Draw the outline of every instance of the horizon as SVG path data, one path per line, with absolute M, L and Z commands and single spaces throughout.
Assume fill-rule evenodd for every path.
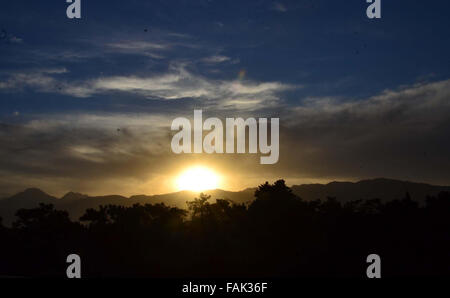
M 220 188 L 208 189 L 196 191 L 197 190 L 188 190 L 188 189 L 162 193 L 142 193 L 128 194 L 114 193 L 94 194 L 84 193 L 73 190 L 69 190 L 60 194 L 54 195 L 42 188 L 33 186 L 27 187 L 14 193 L 10 194 L 6 194 L 6 196 L 1 196 L 0 199 L 4 199 L 22 193 L 26 191 L 35 189 L 40 191 L 57 199 L 63 199 L 64 196 L 70 193 L 85 195 L 89 197 L 117 196 L 121 196 L 125 198 L 130 198 L 136 196 L 150 196 L 148 197 L 156 196 L 180 193 L 185 192 L 194 194 L 198 195 L 202 193 L 207 194 L 212 191 L 220 191 L 236 193 L 243 192 L 249 190 L 257 189 L 258 187 L 266 182 L 272 183 L 276 181 L 265 181 L 256 185 L 237 190 L 231 190 Z M 435 187 L 450 187 L 450 185 L 431 184 L 425 182 L 405 180 L 395 179 L 383 177 L 378 177 L 374 178 L 363 179 L 354 181 L 345 180 L 339 181 L 335 180 L 324 183 L 306 183 L 292 184 L 286 183 L 287 186 L 291 188 L 295 186 L 314 185 L 328 185 L 334 183 L 349 183 L 356 184 L 362 182 L 379 180 L 383 180 L 423 185 L 427 185 Z

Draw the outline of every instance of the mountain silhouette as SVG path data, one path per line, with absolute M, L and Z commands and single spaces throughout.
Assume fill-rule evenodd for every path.
M 89 196 L 88 195 L 74 192 L 68 192 L 68 193 L 64 195 L 61 199 L 67 201 L 72 200 L 76 200 L 85 198 L 89 198 Z
M 187 208 L 186 202 L 194 199 L 200 193 L 191 191 L 184 191 L 155 195 L 135 195 L 128 197 L 117 195 L 94 196 L 73 192 L 69 192 L 59 199 L 36 188 L 29 188 L 8 198 L 0 199 L 0 215 L 3 219 L 4 224 L 10 225 L 15 218 L 15 212 L 21 208 L 35 208 L 41 203 L 52 204 L 58 209 L 68 211 L 72 220 L 77 220 L 89 208 L 97 208 L 101 205 L 112 205 L 131 206 L 136 203 L 143 204 L 151 204 L 162 203 L 166 205 L 181 208 Z M 450 186 L 441 186 L 382 178 L 367 180 L 356 182 L 333 182 L 326 184 L 311 184 L 295 185 L 291 187 L 294 194 L 307 201 L 319 199 L 324 201 L 330 196 L 341 202 L 345 202 L 362 199 L 362 200 L 379 199 L 384 202 L 402 198 L 407 192 L 413 200 L 423 203 L 427 196 L 433 196 L 442 191 L 450 191 Z M 248 203 L 254 200 L 254 193 L 257 188 L 248 188 L 241 191 L 228 191 L 219 189 L 204 191 L 210 196 L 213 203 L 217 199 L 227 199 L 237 203 Z
M 450 191 L 450 186 L 439 186 L 422 183 L 419 183 L 382 178 L 363 180 L 356 182 L 333 182 L 326 184 L 311 184 L 295 185 L 291 187 L 293 193 L 305 200 L 312 200 L 319 199 L 324 200 L 328 197 L 333 197 L 342 202 L 352 201 L 356 200 L 379 199 L 384 202 L 403 198 L 405 193 L 409 193 L 411 199 L 423 203 L 427 195 L 435 195 L 442 191 Z
M 57 198 L 52 196 L 37 188 L 29 188 L 8 198 L 4 198 L 1 202 L 1 208 L 16 207 L 23 208 L 34 207 L 41 203 L 51 203 L 56 202 Z

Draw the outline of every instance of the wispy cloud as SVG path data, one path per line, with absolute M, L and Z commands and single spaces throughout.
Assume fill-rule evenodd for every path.
M 67 72 L 67 69 L 63 68 L 45 68 L 43 69 L 36 69 L 25 72 L 19 72 L 10 74 L 10 76 L 4 80 L 0 80 L 0 89 L 4 89 L 8 90 L 15 89 L 22 89 L 26 87 L 34 88 L 38 91 L 43 92 L 52 92 L 58 89 L 59 84 L 57 79 L 52 75 L 57 75 L 62 74 Z
M 116 49 L 130 51 L 143 51 L 148 50 L 163 49 L 167 49 L 169 46 L 165 44 L 161 44 L 149 42 L 139 41 L 126 41 L 128 42 L 114 43 L 107 44 L 107 46 Z
M 280 102 L 280 92 L 299 87 L 277 82 L 256 82 L 249 80 L 213 80 L 191 73 L 180 65 L 172 67 L 170 71 L 166 73 L 146 77 L 142 76 L 116 76 L 95 78 L 90 80 L 69 82 L 58 78 L 61 71 L 51 70 L 12 74 L 6 81 L 0 82 L 0 89 L 18 89 L 26 87 L 34 88 L 37 92 L 51 92 L 84 98 L 99 94 L 115 92 L 124 92 L 136 94 L 149 98 L 168 100 L 187 98 L 202 100 L 207 105 L 229 108 L 256 109 L 273 105 Z
M 369 120 L 387 124 L 393 121 L 407 121 L 411 123 L 417 123 L 425 127 L 429 124 L 435 122 L 443 112 L 450 108 L 450 103 L 448 99 L 450 95 L 450 80 L 439 81 L 439 82 L 419 84 L 404 87 L 398 90 L 386 90 L 375 96 L 364 99 L 354 100 L 348 100 L 330 97 L 326 98 L 308 98 L 304 100 L 302 105 L 293 108 L 294 114 L 292 121 L 303 123 L 316 123 L 316 120 L 334 120 L 341 119 L 340 123 L 334 123 L 343 125 L 348 121 L 354 121 L 363 120 L 366 124 Z
M 226 56 L 220 55 L 216 55 L 208 57 L 202 59 L 203 62 L 211 64 L 220 63 L 231 60 L 231 58 Z

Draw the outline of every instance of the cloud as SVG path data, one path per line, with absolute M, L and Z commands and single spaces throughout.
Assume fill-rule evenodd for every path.
M 207 44 L 195 44 L 189 35 L 185 34 L 154 29 L 145 34 L 145 39 L 136 33 L 132 34 L 130 32 L 116 31 L 110 34 L 93 38 L 83 38 L 75 37 L 67 39 L 64 36 L 57 44 L 48 43 L 35 47 L 31 44 L 18 48 L 14 46 L 8 54 L 10 61 L 17 64 L 16 69 L 23 66 L 25 61 L 30 65 L 41 65 L 43 61 L 53 64 L 62 63 L 100 63 L 120 63 L 122 56 L 128 55 L 139 56 L 160 60 L 166 59 L 171 54 L 172 59 L 175 55 L 182 56 L 187 53 L 186 49 L 193 49 L 204 52 L 204 56 L 211 52 L 217 52 L 217 48 L 211 49 Z M 8 33 L 0 31 L 0 45 L 3 43 L 23 43 L 21 39 L 13 36 Z M 66 45 L 70 42 L 70 46 Z
M 139 41 L 125 41 L 127 42 L 113 43 L 107 44 L 107 46 L 116 49 L 130 51 L 140 51 L 151 50 L 160 49 L 158 50 L 166 49 L 169 47 L 168 45 L 149 42 Z
M 208 57 L 207 57 L 201 60 L 204 62 L 209 64 L 213 64 L 225 62 L 231 60 L 231 58 L 226 56 L 220 55 L 216 55 Z
M 161 52 L 171 49 L 171 45 L 164 43 L 157 43 L 141 41 L 121 41 L 123 42 L 105 44 L 107 48 L 112 51 L 121 53 L 132 54 L 144 55 L 150 57 L 154 59 L 164 59 L 164 55 L 161 54 Z
M 278 93 L 294 88 L 293 86 L 276 82 L 266 82 L 262 83 L 258 82 L 234 80 L 227 81 L 221 80 L 211 80 L 191 73 L 182 68 L 177 68 L 172 73 L 151 77 L 113 77 L 98 79 L 91 86 L 95 92 L 118 91 L 138 93 L 147 97 L 154 97 L 168 100 L 172 100 L 184 98 L 192 98 L 203 99 L 205 104 L 209 104 L 223 108 L 227 107 L 250 108 L 256 109 L 264 105 L 270 105 L 280 101 Z
M 0 124 L 0 153 L 5 157 L 0 162 L 0 178 L 5 177 L 0 185 L 12 192 L 31 186 L 33 182 L 38 181 L 43 185 L 35 185 L 41 187 L 52 185 L 50 190 L 63 191 L 80 188 L 103 192 L 108 192 L 107 187 L 95 187 L 95 183 L 104 183 L 108 185 L 114 181 L 120 187 L 115 189 L 120 192 L 122 185 L 118 184 L 117 180 L 123 180 L 124 184 L 129 186 L 137 181 L 141 184 L 165 171 L 165 166 L 169 165 L 168 157 L 171 153 L 170 146 L 169 126 L 171 122 L 171 117 L 156 114 L 152 115 L 122 114 L 61 114 L 57 115 L 34 115 L 33 118 L 20 125 Z M 51 184 L 53 180 L 58 180 L 59 186 Z
M 259 164 L 258 156 L 230 155 L 202 155 L 200 160 L 198 155 L 187 154 L 177 155 L 172 152 L 170 147 L 171 137 L 170 124 L 177 115 L 149 113 L 107 114 L 77 113 L 79 114 L 50 114 L 35 115 L 20 125 L 0 124 L 0 153 L 3 157 L 0 161 L 0 186 L 3 192 L 12 193 L 22 190 L 27 187 L 34 186 L 59 196 L 70 190 L 74 190 L 99 195 L 110 193 L 129 195 L 143 193 L 162 193 L 174 190 L 174 175 L 192 165 L 200 162 L 217 169 L 226 176 L 228 180 L 236 179 L 241 181 L 237 189 L 242 187 L 242 177 L 246 177 L 244 186 L 251 186 L 260 182 L 258 178 L 252 178 L 248 171 L 252 165 Z M 235 184 L 231 183 L 226 187 L 235 189 Z M 192 116 L 190 112 L 181 114 L 186 117 Z
M 146 77 L 142 76 L 115 76 L 95 78 L 85 81 L 74 81 L 68 82 L 56 77 L 63 72 L 42 70 L 14 74 L 5 81 L 0 82 L 0 89 L 21 89 L 26 87 L 33 88 L 39 92 L 46 92 L 59 93 L 76 97 L 86 98 L 98 94 L 104 94 L 114 92 L 124 92 L 136 94 L 149 98 L 167 100 L 173 100 L 187 98 L 202 100 L 208 106 L 226 108 L 256 109 L 273 105 L 280 102 L 280 92 L 299 87 L 277 82 L 255 82 L 248 80 L 212 80 L 188 71 L 182 66 L 176 65 L 171 67 L 169 72 Z
M 279 166 L 293 173 L 303 173 L 316 178 L 339 179 L 355 179 L 386 176 L 395 178 L 446 184 L 450 183 L 450 161 L 447 157 L 450 147 L 450 101 L 450 80 L 415 85 L 396 90 L 387 90 L 375 96 L 366 99 L 350 100 L 331 98 L 307 98 L 302 105 L 294 107 L 279 122 L 285 125 L 284 136 L 279 137 L 284 141 L 280 155 L 280 161 L 287 164 Z
M 310 125 L 313 123 L 318 124 L 324 121 L 336 121 L 335 125 L 345 125 L 349 122 L 358 121 L 362 121 L 365 123 L 369 123 L 389 124 L 399 120 L 406 121 L 410 124 L 417 124 L 426 127 L 428 123 L 434 123 L 437 115 L 443 116 L 441 111 L 447 110 L 450 106 L 448 99 L 450 92 L 450 80 L 446 80 L 432 83 L 419 84 L 403 88 L 399 90 L 385 90 L 381 94 L 365 99 L 349 101 L 335 98 L 308 98 L 303 101 L 303 105 L 294 108 L 294 114 L 293 118 L 288 120 L 303 124 L 308 123 Z M 433 114 L 428 113 L 433 109 Z
M 43 92 L 52 92 L 57 89 L 59 84 L 57 79 L 51 75 L 57 75 L 67 73 L 67 69 L 63 68 L 45 68 L 43 69 L 37 69 L 31 70 L 27 72 L 19 72 L 13 73 L 6 79 L 0 82 L 0 89 L 22 89 L 26 87 L 34 88 L 38 91 Z

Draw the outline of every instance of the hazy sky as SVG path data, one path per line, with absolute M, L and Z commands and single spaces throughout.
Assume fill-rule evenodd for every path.
M 82 1 L 82 20 L 67 19 L 65 1 L 2 1 L 0 15 L 0 193 L 12 193 L 33 185 L 58 196 L 70 190 L 94 194 L 116 193 L 125 194 L 172 192 L 174 176 L 188 166 L 200 164 L 210 167 L 223 176 L 222 188 L 236 190 L 278 178 L 294 183 L 386 177 L 450 185 L 450 51 L 448 1 L 382 1 L 382 19 L 369 21 L 365 13 L 367 5 L 364 0 L 326 1 L 134 1 Z M 280 117 L 280 161 L 274 165 L 259 165 L 259 155 L 174 155 L 170 148 L 172 120 L 179 116 L 192 117 L 194 109 L 202 109 L 208 117 Z

